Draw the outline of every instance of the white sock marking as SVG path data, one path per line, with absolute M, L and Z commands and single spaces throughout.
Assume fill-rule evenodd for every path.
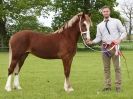
M 64 88 L 66 92 L 70 92 L 75 90 L 71 87 L 71 85 L 69 79 L 70 78 L 66 78 L 64 84 Z
M 11 91 L 11 83 L 12 75 L 9 75 L 6 83 L 5 90 L 7 91 Z
M 22 89 L 19 82 L 19 75 L 15 75 L 14 80 L 14 88 L 17 89 Z

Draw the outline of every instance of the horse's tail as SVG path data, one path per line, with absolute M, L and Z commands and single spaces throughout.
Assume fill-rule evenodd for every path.
M 12 38 L 12 36 L 9 41 L 9 68 L 11 63 L 12 57 L 12 53 L 11 42 L 10 42 Z

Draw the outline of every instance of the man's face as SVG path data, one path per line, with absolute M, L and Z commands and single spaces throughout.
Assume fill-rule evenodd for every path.
M 110 9 L 108 8 L 104 8 L 102 11 L 102 13 L 105 19 L 106 18 L 110 17 Z

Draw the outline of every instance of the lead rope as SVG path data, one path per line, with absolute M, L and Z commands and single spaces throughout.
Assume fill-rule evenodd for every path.
M 123 57 L 126 68 L 127 73 L 128 75 L 129 80 L 130 79 L 130 75 L 128 67 L 126 58 L 122 52 L 123 51 L 119 51 L 119 55 Z
M 83 43 L 85 46 L 93 51 L 105 53 L 110 51 L 113 50 L 116 45 L 114 44 L 111 48 L 106 50 L 107 51 L 102 51 L 96 50 L 92 48 L 85 43 L 85 39 L 84 41 L 82 34 L 81 37 L 83 41 Z

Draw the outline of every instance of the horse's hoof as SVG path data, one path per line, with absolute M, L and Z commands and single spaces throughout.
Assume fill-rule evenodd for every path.
M 64 88 L 67 93 L 68 91 L 68 93 L 73 91 L 75 90 L 71 87 L 69 88 Z
M 23 89 L 20 87 L 22 86 L 14 86 L 14 89 L 19 90 Z
M 75 90 L 71 87 L 72 88 L 68 88 L 68 92 L 71 92 Z
M 8 93 L 9 92 L 11 91 L 11 87 L 5 87 L 5 89 Z

